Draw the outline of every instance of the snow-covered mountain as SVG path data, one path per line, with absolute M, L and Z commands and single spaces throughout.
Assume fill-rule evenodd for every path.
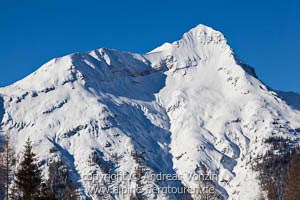
M 189 174 L 200 174 L 206 171 L 219 176 L 213 183 L 220 195 L 220 199 L 243 200 L 256 200 L 261 193 L 257 172 L 252 170 L 253 158 L 266 151 L 268 147 L 263 141 L 273 135 L 293 138 L 297 140 L 300 136 L 300 111 L 291 107 L 273 91 L 258 79 L 253 69 L 238 59 L 221 33 L 203 25 L 199 25 L 183 35 L 181 39 L 172 43 L 166 43 L 144 55 L 101 48 L 85 53 L 76 53 L 51 60 L 31 75 L 9 86 L 0 89 L 0 113 L 1 129 L 10 134 L 17 152 L 21 152 L 25 140 L 30 137 L 34 145 L 34 150 L 38 155 L 41 167 L 47 169 L 47 162 L 60 155 L 65 159 L 72 172 L 72 178 L 77 184 L 84 199 L 98 199 L 93 191 L 95 184 L 85 178 L 88 175 L 103 174 L 107 168 L 113 173 L 124 173 L 129 176 L 134 173 L 139 164 L 145 168 L 145 174 L 161 173 L 179 175 L 181 181 L 142 179 L 142 189 L 178 185 L 194 188 L 199 185 L 199 181 L 190 178 Z M 143 199 L 182 199 L 176 194 L 158 194 L 143 192 Z M 107 182 L 107 186 L 119 185 L 123 184 L 128 187 L 136 187 L 136 181 L 129 179 Z M 97 154 L 102 165 L 89 165 L 89 158 Z M 111 199 L 129 199 L 129 196 L 113 195 Z M 49 150 L 55 148 L 55 152 Z

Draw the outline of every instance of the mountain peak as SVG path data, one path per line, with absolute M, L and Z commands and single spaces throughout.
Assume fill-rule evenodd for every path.
M 202 24 L 200 24 L 195 27 L 191 29 L 183 35 L 183 39 L 191 39 L 191 38 L 201 43 L 207 43 L 205 44 L 212 42 L 216 43 L 223 42 L 227 42 L 224 36 L 221 32 L 217 31 L 212 28 Z
M 202 24 L 200 24 L 195 27 L 184 33 L 181 39 L 171 43 L 165 43 L 161 46 L 156 48 L 150 52 L 149 53 L 168 51 L 173 51 L 172 49 L 184 48 L 186 47 L 190 50 L 194 50 L 198 51 L 204 47 L 202 46 L 210 45 L 208 44 L 218 45 L 223 49 L 229 50 L 231 55 L 232 51 L 230 47 L 227 43 L 227 41 L 224 35 L 220 32 L 212 28 Z

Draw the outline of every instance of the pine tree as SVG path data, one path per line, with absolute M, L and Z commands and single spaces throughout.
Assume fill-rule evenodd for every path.
M 292 157 L 289 168 L 287 181 L 286 183 L 286 187 L 283 200 L 298 200 L 300 197 L 300 158 L 299 156 L 295 151 L 292 156 Z
M 36 156 L 33 152 L 32 149 L 32 145 L 30 140 L 29 138 L 26 142 L 25 146 L 25 150 L 23 153 L 23 159 L 19 166 L 17 171 L 15 174 L 15 183 L 17 188 L 20 192 L 19 191 L 22 200 L 38 200 L 40 196 L 42 180 L 41 175 L 41 171 L 35 162 L 36 160 Z

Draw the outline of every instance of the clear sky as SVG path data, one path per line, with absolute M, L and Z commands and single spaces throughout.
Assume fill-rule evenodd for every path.
M 227 38 L 231 46 L 240 58 L 255 68 L 260 79 L 274 89 L 300 91 L 300 66 L 299 62 L 300 54 L 300 3 L 295 0 L 287 0 L 283 1 L 275 0 L 270 1 L 256 0 L 249 1 L 213 0 L 124 0 L 87 0 L 83 1 L 53 0 L 0 0 L 0 86 L 5 86 L 22 78 L 34 71 L 50 59 L 74 52 L 82 52 L 103 47 L 140 53 L 145 53 L 165 42 L 171 42 L 181 38 L 182 34 L 198 24 L 202 23 L 222 32 Z

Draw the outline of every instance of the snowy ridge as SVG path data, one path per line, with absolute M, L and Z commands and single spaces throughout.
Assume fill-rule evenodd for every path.
M 105 49 L 96 50 L 86 53 L 77 53 L 51 60 L 34 73 L 12 85 L 0 89 L 0 109 L 1 129 L 8 132 L 13 138 L 17 152 L 21 151 L 25 140 L 29 137 L 33 140 L 35 150 L 38 154 L 42 167 L 47 168 L 46 162 L 60 155 L 56 153 L 49 153 L 49 149 L 55 147 L 67 162 L 73 173 L 73 178 L 81 189 L 82 196 L 87 199 L 97 199 L 96 195 L 91 192 L 92 184 L 82 178 L 86 175 L 106 173 L 104 168 L 110 168 L 115 173 L 129 172 L 128 176 L 134 172 L 137 165 L 137 157 L 146 169 L 145 173 L 165 173 L 182 175 L 183 179 L 179 182 L 160 181 L 142 181 L 143 188 L 182 184 L 188 187 L 196 187 L 198 182 L 187 178 L 190 173 L 202 174 L 205 167 L 210 172 L 219 175 L 214 184 L 220 194 L 220 199 L 257 199 L 260 191 L 257 175 L 250 167 L 253 158 L 262 153 L 268 148 L 262 141 L 272 135 L 281 135 L 285 137 L 299 138 L 300 118 L 299 112 L 289 106 L 255 76 L 254 69 L 238 60 L 222 34 L 205 25 L 199 25 L 183 35 L 182 39 L 172 43 L 167 43 L 144 55 Z M 180 199 L 180 196 L 169 194 L 145 194 L 145 199 Z M 88 157 L 96 153 L 100 158 L 102 166 L 88 164 Z M 133 188 L 137 183 L 127 178 L 125 182 L 111 183 L 106 185 L 123 184 Z M 128 199 L 131 197 L 123 197 L 116 195 L 112 199 Z

